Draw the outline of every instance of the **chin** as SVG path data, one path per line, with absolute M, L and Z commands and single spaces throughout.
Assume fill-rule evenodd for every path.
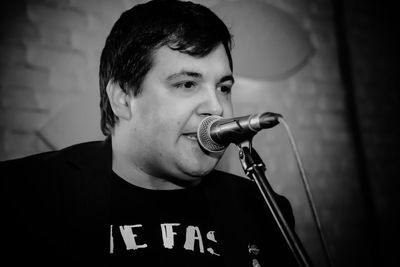
M 198 177 L 204 176 L 211 172 L 216 166 L 219 161 L 220 157 L 212 157 L 208 155 L 201 153 L 201 155 L 196 155 L 196 157 L 193 157 L 181 158 L 181 161 L 176 165 L 178 169 L 178 173 L 179 172 L 185 176 L 190 176 L 185 179 L 192 179 Z
M 184 173 L 192 177 L 199 177 L 204 176 L 211 172 L 215 167 L 218 161 L 214 162 L 209 162 L 206 164 L 202 163 L 201 165 L 194 168 L 193 167 L 194 164 L 188 167 L 189 168 L 184 168 Z
M 207 168 L 209 169 L 204 169 L 191 172 L 190 175 L 196 177 L 201 177 L 206 175 L 211 172 L 214 168 Z

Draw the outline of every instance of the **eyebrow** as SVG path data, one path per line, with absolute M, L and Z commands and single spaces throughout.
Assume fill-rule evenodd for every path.
M 165 79 L 168 81 L 170 81 L 182 76 L 187 76 L 195 78 L 202 78 L 203 76 L 201 73 L 189 71 L 182 70 L 182 71 L 170 75 Z M 232 83 L 232 85 L 235 81 L 235 80 L 232 74 L 230 74 L 225 76 L 220 79 L 219 83 L 222 83 L 226 81 L 231 81 Z
M 202 76 L 202 74 L 195 72 L 187 71 L 183 70 L 181 71 L 168 76 L 166 79 L 169 81 L 170 81 L 179 77 L 184 76 L 189 76 L 195 78 L 201 78 Z
M 232 84 L 236 81 L 235 80 L 232 74 L 228 74 L 230 75 L 227 75 L 221 78 L 219 83 L 222 83 L 226 81 L 230 81 Z

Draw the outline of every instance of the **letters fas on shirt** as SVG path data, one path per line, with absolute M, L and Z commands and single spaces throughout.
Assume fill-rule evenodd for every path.
M 143 226 L 140 224 L 136 224 L 134 225 L 122 225 L 118 227 L 124 242 L 127 250 L 135 250 L 140 249 L 147 248 L 148 245 L 146 243 L 140 244 L 137 243 L 136 238 L 138 235 L 136 233 L 135 228 L 140 228 Z M 203 237 L 199 227 L 190 225 L 186 227 L 185 235 L 185 242 L 183 246 L 184 249 L 194 251 L 195 244 L 197 241 L 200 254 L 205 252 L 204 248 Z M 167 249 L 172 249 L 174 246 L 174 236 L 178 234 L 173 227 L 178 227 L 181 223 L 164 223 L 160 224 L 161 228 L 161 233 L 163 242 L 163 246 Z M 113 225 L 111 225 L 110 234 L 110 254 L 114 253 L 113 229 Z M 206 235 L 207 240 L 217 243 L 215 236 L 214 231 L 208 231 Z M 214 249 L 210 247 L 206 248 L 206 251 L 212 255 L 219 256 L 221 254 L 216 253 Z

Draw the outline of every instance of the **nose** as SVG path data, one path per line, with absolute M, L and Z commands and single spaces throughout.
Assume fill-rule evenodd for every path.
M 203 100 L 199 106 L 198 111 L 199 114 L 208 116 L 211 115 L 215 115 L 222 116 L 223 114 L 223 107 L 217 94 L 218 94 L 215 88 L 210 87 L 206 90 L 204 90 L 204 95 Z

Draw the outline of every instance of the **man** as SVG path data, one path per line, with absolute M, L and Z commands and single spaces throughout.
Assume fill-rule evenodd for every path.
M 249 266 L 294 266 L 294 261 L 271 215 L 253 183 L 245 179 L 213 170 L 222 154 L 205 153 L 197 142 L 196 130 L 201 120 L 209 115 L 232 116 L 231 91 L 234 81 L 232 70 L 230 33 L 220 19 L 205 7 L 188 2 L 170 1 L 154 1 L 134 7 L 123 13 L 111 30 L 102 53 L 100 65 L 101 125 L 103 131 L 108 137 L 105 141 L 80 144 L 61 150 L 1 163 L 3 176 L 1 196 L 3 259 L 11 260 L 11 265 L 15 266 L 38 263 L 42 266 Z M 277 196 L 280 206 L 294 228 L 291 207 L 285 198 Z

